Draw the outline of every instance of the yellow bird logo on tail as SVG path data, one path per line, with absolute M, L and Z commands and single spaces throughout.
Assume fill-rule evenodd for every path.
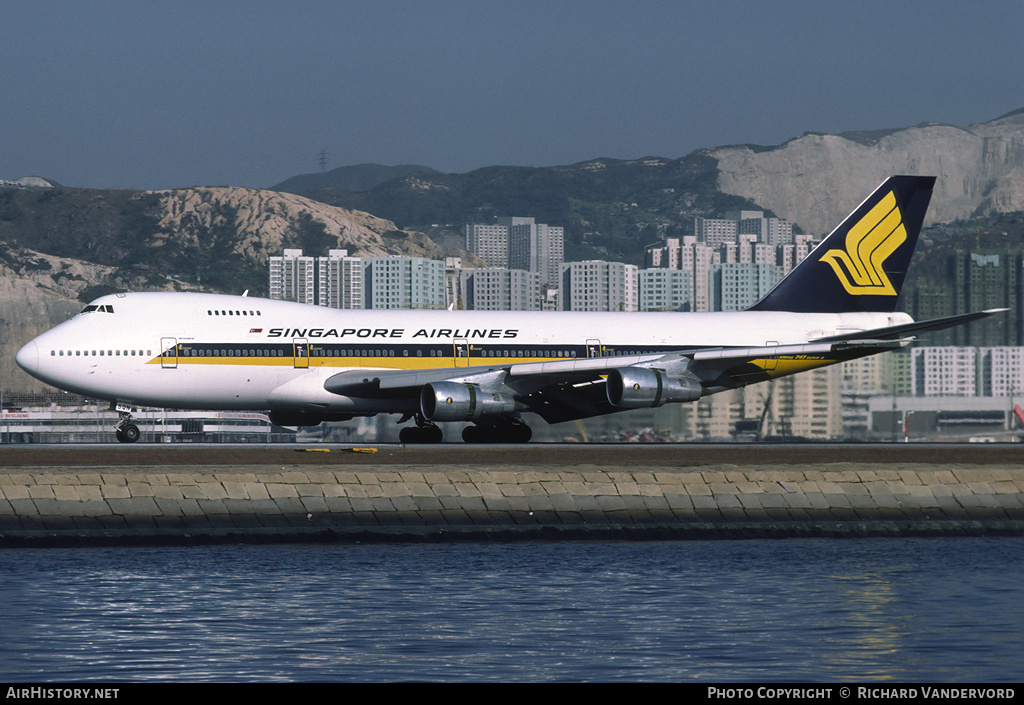
M 819 259 L 831 266 L 840 282 L 850 295 L 898 295 L 882 267 L 886 259 L 906 241 L 907 235 L 894 193 L 890 192 L 884 197 L 857 223 L 848 231 L 845 242 L 845 250 L 830 249 Z

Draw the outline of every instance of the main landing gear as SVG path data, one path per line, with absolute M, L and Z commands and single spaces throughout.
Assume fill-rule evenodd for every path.
M 130 412 L 119 411 L 120 420 L 116 427 L 115 434 L 118 441 L 124 443 L 133 443 L 139 440 L 141 435 L 139 427 L 132 422 L 133 418 Z
M 416 426 L 411 426 L 402 428 L 399 434 L 399 438 L 400 442 L 409 444 L 440 443 L 443 439 L 443 432 L 437 425 L 428 421 L 420 414 L 415 415 Z
M 463 440 L 467 443 L 528 443 L 532 437 L 532 429 L 519 418 L 503 420 L 493 425 L 475 425 L 465 427 L 462 434 Z
M 461 434 L 465 443 L 528 443 L 532 437 L 532 429 L 518 417 L 511 419 L 503 419 L 494 424 L 481 424 L 466 426 Z M 428 421 L 421 414 L 415 415 L 416 425 L 402 428 L 399 434 L 400 442 L 408 444 L 439 443 L 443 441 L 443 433 L 438 426 Z

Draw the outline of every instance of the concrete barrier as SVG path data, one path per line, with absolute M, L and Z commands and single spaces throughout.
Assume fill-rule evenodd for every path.
M 593 538 L 636 539 L 1024 534 L 1024 470 L 1014 465 L 829 464 L 814 467 L 709 465 L 675 468 L 488 466 L 480 469 L 375 465 L 301 465 L 278 467 L 127 467 L 7 468 L 0 472 L 0 546 L 101 544 L 116 543 L 423 540 L 499 540 Z

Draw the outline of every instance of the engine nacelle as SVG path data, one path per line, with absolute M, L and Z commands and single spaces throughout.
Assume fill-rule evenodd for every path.
M 628 409 L 659 407 L 666 403 L 695 401 L 702 396 L 702 387 L 699 381 L 693 378 L 677 378 L 669 377 L 661 370 L 631 366 L 611 370 L 608 375 L 606 387 L 608 401 L 617 408 Z
M 423 416 L 430 421 L 475 421 L 485 417 L 491 417 L 511 414 L 515 409 L 514 399 L 501 394 L 483 392 L 479 385 L 451 382 L 428 383 L 421 389 L 420 406 Z

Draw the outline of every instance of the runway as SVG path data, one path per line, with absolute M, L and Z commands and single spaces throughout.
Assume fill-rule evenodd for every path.
M 35 467 L 91 467 L 205 466 L 356 465 L 415 465 L 423 467 L 509 465 L 563 467 L 581 465 L 597 465 L 609 467 L 700 467 L 708 465 L 810 465 L 826 463 L 873 463 L 962 464 L 971 465 L 1024 464 L 1024 444 L 651 444 L 544 444 L 494 445 L 444 444 L 428 445 L 372 444 L 357 445 L 343 444 L 111 444 L 75 445 L 10 445 L 0 448 L 0 468 Z
M 84 446 L 7 446 L 0 449 L 0 546 L 60 546 L 122 544 L 301 541 L 575 540 L 579 539 L 652 540 L 870 536 L 1024 535 L 1024 465 L 1018 445 L 874 445 L 532 444 L 511 446 L 443 445 L 96 445 Z

